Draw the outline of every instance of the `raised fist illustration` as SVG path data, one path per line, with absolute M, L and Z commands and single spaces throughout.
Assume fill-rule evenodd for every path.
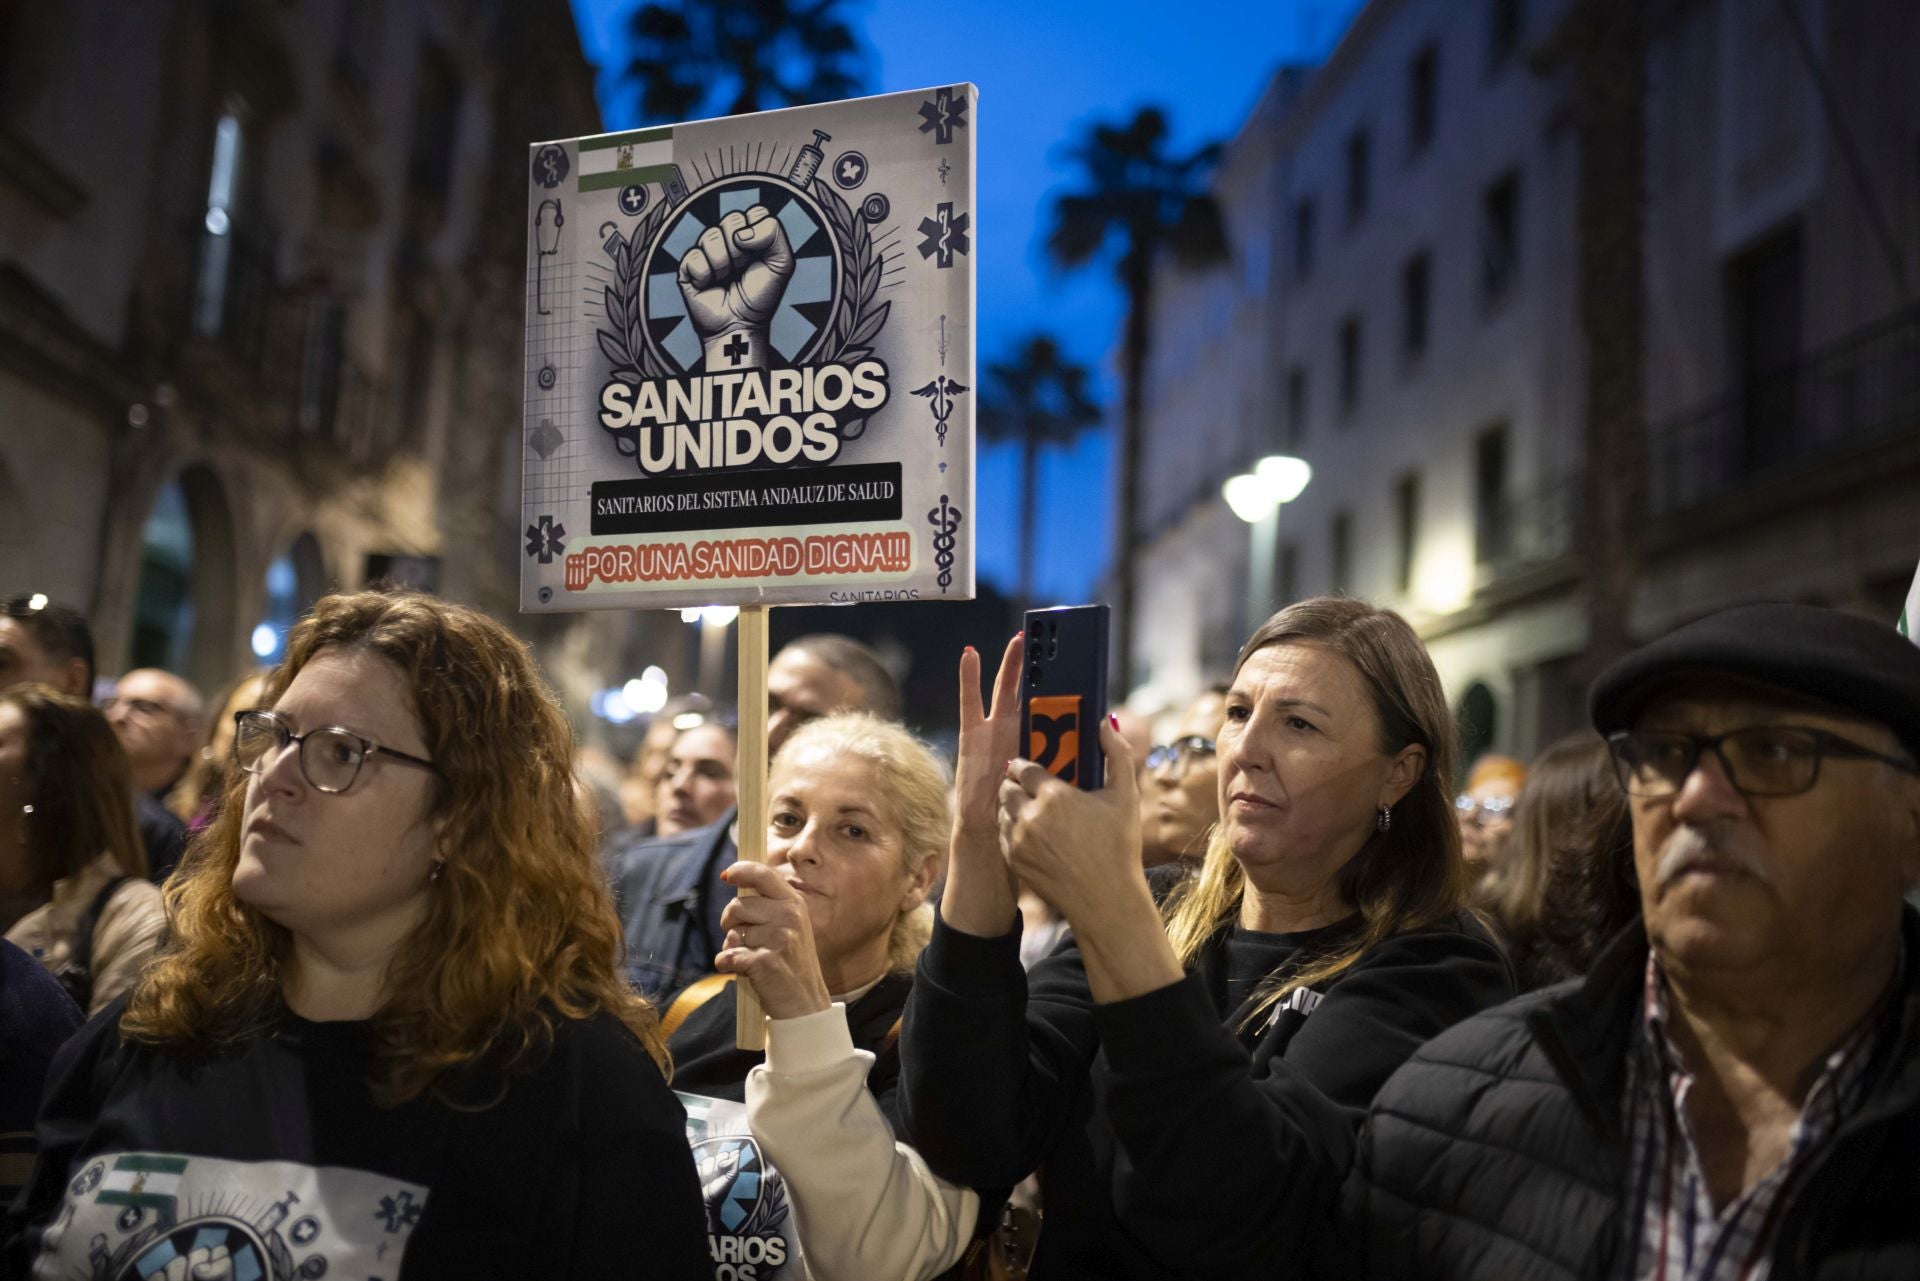
M 765 367 L 770 364 L 769 327 L 794 271 L 795 259 L 782 224 L 764 206 L 755 205 L 744 211 L 727 212 L 717 226 L 707 229 L 680 260 L 676 277 L 694 326 L 702 342 L 709 372 Z

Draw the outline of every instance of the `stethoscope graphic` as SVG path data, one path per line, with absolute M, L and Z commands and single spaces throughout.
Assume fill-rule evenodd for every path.
M 544 295 L 544 258 L 557 253 L 560 229 L 565 224 L 561 202 L 558 198 L 548 198 L 541 201 L 536 212 L 536 309 L 538 314 L 545 315 L 551 314 Z M 544 216 L 548 207 L 552 207 L 555 215 L 554 222 L 550 224 L 545 223 Z

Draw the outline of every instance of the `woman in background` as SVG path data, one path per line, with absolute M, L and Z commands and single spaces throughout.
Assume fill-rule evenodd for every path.
M 97 1013 L 132 986 L 153 957 L 166 924 L 160 890 L 146 880 L 145 858 L 134 819 L 132 771 L 118 739 L 103 715 L 87 703 L 43 685 L 29 684 L 0 689 L 0 919 L 10 940 L 50 971 L 84 1012 Z
M 231 750 L 237 714 L 257 705 L 267 679 L 266 671 L 254 671 L 234 682 L 216 704 L 216 712 L 207 726 L 206 740 L 166 799 L 167 808 L 185 823 L 190 834 L 197 834 L 210 824 L 231 773 Z

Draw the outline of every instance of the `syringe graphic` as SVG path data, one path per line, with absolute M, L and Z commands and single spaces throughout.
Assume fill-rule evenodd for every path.
M 831 135 L 823 131 L 813 130 L 815 141 L 802 147 L 798 153 L 788 175 L 790 181 L 803 190 L 810 186 L 824 160 L 824 153 L 820 145 L 831 140 Z

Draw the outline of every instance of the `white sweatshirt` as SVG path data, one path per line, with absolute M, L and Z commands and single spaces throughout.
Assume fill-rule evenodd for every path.
M 785 1181 L 808 1274 L 817 1281 L 870 1281 L 877 1277 L 927 1281 L 957 1264 L 970 1244 L 980 1204 L 975 1191 L 938 1179 L 915 1151 L 897 1140 L 865 1081 L 875 1055 L 854 1048 L 842 1003 L 796 1019 L 767 1020 L 766 1062 L 750 1071 L 745 1087 L 750 1128 Z

